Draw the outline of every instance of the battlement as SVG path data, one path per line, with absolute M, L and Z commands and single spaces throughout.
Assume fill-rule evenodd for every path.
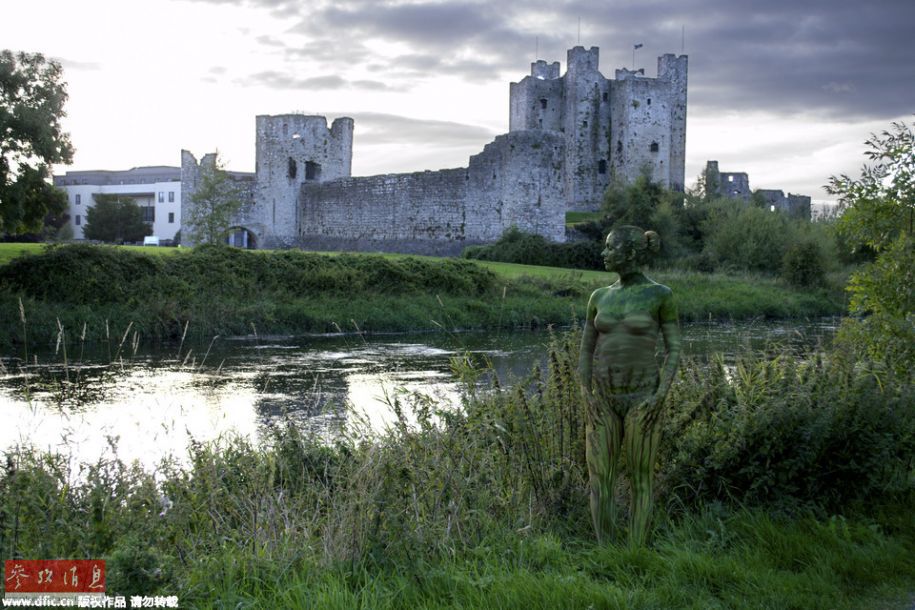
M 621 81 L 638 78 L 645 78 L 645 73 L 644 68 L 640 68 L 636 70 L 630 70 L 626 68 L 615 69 L 615 80 Z
M 657 79 L 674 81 L 681 80 L 685 80 L 688 68 L 688 55 L 664 54 L 658 58 L 657 69 Z
M 597 71 L 599 68 L 599 47 L 592 47 L 586 50 L 585 47 L 577 46 L 567 51 L 567 71 L 572 72 L 586 70 L 593 70 Z
M 334 120 L 329 130 L 326 117 L 318 115 L 289 114 L 281 115 L 257 115 L 256 120 L 256 132 L 258 137 L 263 137 L 280 139 L 285 138 L 299 139 L 307 136 L 320 137 L 347 138 L 351 140 L 354 122 L 351 117 L 341 117 Z
M 544 60 L 539 60 L 531 63 L 531 76 L 536 79 L 547 80 L 558 79 L 560 76 L 560 63 L 557 61 L 549 64 Z

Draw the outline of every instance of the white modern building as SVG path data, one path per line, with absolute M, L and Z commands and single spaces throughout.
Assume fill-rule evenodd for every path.
M 135 200 L 143 212 L 145 221 L 152 225 L 152 234 L 163 240 L 172 240 L 181 227 L 181 168 L 168 166 L 149 166 L 120 171 L 97 170 L 91 171 L 70 171 L 53 179 L 54 185 L 66 191 L 68 197 L 70 221 L 75 239 L 84 239 L 83 228 L 86 222 L 86 211 L 95 204 L 95 196 L 101 194 L 125 195 Z

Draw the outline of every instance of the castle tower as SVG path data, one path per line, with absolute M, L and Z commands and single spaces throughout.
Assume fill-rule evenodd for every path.
M 550 64 L 542 59 L 532 63 L 530 76 L 510 85 L 510 131 L 536 130 L 561 132 L 564 143 L 563 164 L 563 189 L 568 209 L 595 209 L 599 206 L 604 192 L 613 179 L 630 183 L 647 171 L 652 179 L 676 190 L 683 190 L 685 167 L 687 56 L 668 55 L 658 57 L 658 78 L 647 78 L 643 70 L 617 70 L 613 80 L 605 78 L 599 71 L 599 49 L 577 46 L 568 51 L 566 73 L 560 77 L 558 61 Z
M 564 78 L 562 130 L 565 134 L 566 144 L 564 170 L 564 180 L 567 203 L 570 209 L 589 209 L 598 206 L 603 193 L 609 183 L 608 160 L 609 98 L 609 84 L 599 71 L 599 49 L 576 46 L 567 52 L 567 71 Z
M 668 83 L 670 106 L 670 120 L 671 142 L 669 160 L 669 187 L 674 190 L 683 191 L 685 186 L 685 169 L 687 94 L 688 56 L 682 55 L 666 54 L 658 58 L 658 80 Z
M 651 179 L 675 190 L 683 190 L 685 167 L 686 108 L 686 56 L 663 55 L 658 61 L 658 78 L 645 77 L 644 70 L 616 70 L 611 94 L 611 163 L 614 177 L 628 183 L 647 173 Z
M 255 189 L 261 219 L 272 239 L 279 245 L 290 243 L 298 235 L 298 203 L 301 186 L 307 182 L 322 182 L 351 176 L 353 119 L 346 117 L 335 119 L 328 130 L 326 117 L 295 114 L 273 116 L 261 115 L 256 117 L 256 169 L 257 181 Z

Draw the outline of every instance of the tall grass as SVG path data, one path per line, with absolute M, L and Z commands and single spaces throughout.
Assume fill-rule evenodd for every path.
M 109 562 L 109 593 L 177 592 L 189 607 L 413 607 L 417 606 L 652 607 L 855 607 L 915 586 L 915 527 L 906 508 L 915 497 L 915 420 L 912 379 L 895 376 L 878 363 L 852 365 L 837 355 L 810 360 L 745 358 L 731 368 L 715 362 L 686 364 L 670 395 L 664 434 L 658 521 L 651 548 L 637 551 L 593 544 L 587 511 L 581 404 L 575 370 L 578 336 L 568 333 L 554 337 L 545 372 L 536 371 L 510 385 L 467 355 L 454 360 L 453 369 L 468 384 L 462 409 L 444 409 L 422 394 L 396 393 L 388 398 L 396 419 L 387 432 L 374 436 L 356 419 L 330 444 L 303 435 L 295 426 L 279 427 L 263 448 L 238 438 L 191 446 L 187 466 L 168 460 L 149 473 L 111 456 L 74 473 L 65 457 L 22 451 L 12 453 L 0 478 L 0 551 L 7 557 L 105 557 Z

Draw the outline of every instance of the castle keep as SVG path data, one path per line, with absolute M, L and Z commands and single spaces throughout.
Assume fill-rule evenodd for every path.
M 467 245 L 494 241 L 511 226 L 557 241 L 565 240 L 565 211 L 597 209 L 603 192 L 613 178 L 629 182 L 644 171 L 663 185 L 682 191 L 684 182 L 686 116 L 687 56 L 664 55 L 658 59 L 658 78 L 646 78 L 643 71 L 616 70 L 615 79 L 606 79 L 598 70 L 598 49 L 577 47 L 568 51 L 566 74 L 561 76 L 559 62 L 535 61 L 530 76 L 510 85 L 510 127 L 461 168 L 365 177 L 351 177 L 353 119 L 339 117 L 328 127 L 325 117 L 298 114 L 256 117 L 256 166 L 254 174 L 231 173 L 245 194 L 245 205 L 236 221 L 236 245 L 267 248 L 298 247 L 323 250 L 375 250 L 433 254 L 457 254 Z M 190 152 L 182 151 L 181 186 L 183 212 L 190 206 L 202 164 L 213 163 L 209 154 L 199 164 Z

